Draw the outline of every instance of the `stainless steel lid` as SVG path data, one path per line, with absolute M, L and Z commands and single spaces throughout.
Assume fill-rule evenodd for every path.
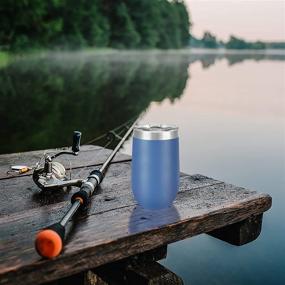
M 166 140 L 173 139 L 178 137 L 178 127 L 174 126 L 166 125 L 163 124 L 159 125 L 144 125 L 136 126 L 132 135 L 136 138 L 142 139 L 145 140 Z

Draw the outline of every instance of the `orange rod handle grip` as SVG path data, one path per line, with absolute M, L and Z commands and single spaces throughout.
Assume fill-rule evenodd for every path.
M 39 255 L 45 258 L 50 259 L 51 259 L 57 256 L 61 253 L 63 246 L 64 239 L 65 233 L 65 229 L 60 223 L 56 223 L 47 228 L 42 230 L 37 233 L 35 240 L 35 247 Z

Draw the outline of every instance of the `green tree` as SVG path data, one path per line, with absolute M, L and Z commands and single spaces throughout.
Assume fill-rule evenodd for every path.
M 12 50 L 18 50 L 37 47 L 52 48 L 79 48 L 87 46 L 103 47 L 107 46 L 119 48 L 179 48 L 189 45 L 189 30 L 190 22 L 188 13 L 182 0 L 63 0 L 19 0 L 15 1 L 3 0 L 0 3 L 0 47 Z
M 140 47 L 145 48 L 155 48 L 159 40 L 159 37 L 157 19 L 159 16 L 159 2 L 155 0 L 156 1 L 151 1 L 147 0 L 143 1 L 139 0 L 126 0 L 126 3 L 130 11 L 131 11 L 130 16 L 134 24 L 136 30 L 140 36 Z
M 63 45 L 66 41 L 70 45 L 75 47 L 79 47 L 87 45 L 90 46 L 106 46 L 109 44 L 110 30 L 108 19 L 102 14 L 101 1 L 99 0 L 88 1 L 86 0 L 65 0 L 65 3 L 62 15 L 63 21 L 63 34 L 62 32 Z
M 62 22 L 60 18 L 58 18 L 57 10 L 61 5 L 61 0 L 42 1 L 40 0 L 20 0 L 14 1 L 4 0 L 0 2 L 0 45 L 15 50 L 34 46 L 36 47 L 46 45 L 54 35 L 60 32 L 62 28 Z
M 266 44 L 265 43 L 260 41 L 257 41 L 250 44 L 250 49 L 264 49 L 266 48 Z
M 230 37 L 229 41 L 225 45 L 227 49 L 245 49 L 249 48 L 249 44 L 244 40 L 236 37 L 234 36 L 230 36 Z
M 266 48 L 266 44 L 260 41 L 252 42 L 248 42 L 242 39 L 232 36 L 231 36 L 229 40 L 225 45 L 227 49 L 264 49 Z
M 140 36 L 136 30 L 133 22 L 131 18 L 127 7 L 124 1 L 110 1 L 108 6 L 107 11 L 109 18 L 111 30 L 110 43 L 111 46 L 119 48 L 132 48 L 137 47 L 140 41 Z
M 159 36 L 159 40 L 157 46 L 158 47 L 164 49 L 170 48 L 173 47 L 173 43 L 171 37 L 171 32 L 170 28 L 172 23 L 170 23 L 171 21 L 172 13 L 172 9 L 169 9 L 171 6 L 170 2 L 166 1 L 161 1 L 159 6 L 159 16 L 157 19 L 158 30 Z
M 82 33 L 87 42 L 89 46 L 108 46 L 110 38 L 110 27 L 108 19 L 102 14 L 101 1 L 97 0 L 95 1 L 85 1 L 85 7 L 82 21 L 81 26 Z
M 209 48 L 217 48 L 218 45 L 216 37 L 210 33 L 211 32 L 206 31 L 203 36 L 202 41 L 204 45 L 204 47 Z
M 179 24 L 179 28 L 181 35 L 181 42 L 182 46 L 180 47 L 184 47 L 189 45 L 190 37 L 190 29 L 191 25 L 189 13 L 188 12 L 183 1 L 176 1 L 176 8 L 178 12 L 178 16 L 180 20 Z

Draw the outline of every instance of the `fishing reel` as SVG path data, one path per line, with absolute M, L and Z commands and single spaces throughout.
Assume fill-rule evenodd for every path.
M 43 190 L 47 190 L 51 189 L 54 190 L 61 189 L 65 189 L 68 187 L 73 186 L 80 187 L 84 181 L 83 179 L 69 179 L 66 174 L 66 170 L 64 166 L 60 163 L 53 160 L 62 155 L 70 155 L 77 156 L 79 152 L 80 148 L 81 132 L 74 131 L 73 136 L 73 142 L 72 146 L 71 151 L 61 151 L 55 154 L 51 155 L 46 154 L 44 157 L 44 163 L 43 165 L 39 163 L 36 166 L 33 172 L 33 180 L 37 186 Z

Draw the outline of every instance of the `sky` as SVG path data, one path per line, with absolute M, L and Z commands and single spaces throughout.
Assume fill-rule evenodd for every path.
M 227 40 L 231 34 L 232 35 L 253 41 L 257 40 L 272 41 L 285 41 L 285 0 L 184 0 L 189 9 L 193 25 L 191 29 L 194 36 L 201 37 L 205 31 L 209 31 L 216 35 L 220 40 Z

